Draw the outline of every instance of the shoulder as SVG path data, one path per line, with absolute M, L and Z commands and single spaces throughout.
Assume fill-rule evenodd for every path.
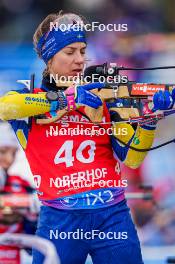
M 7 93 L 8 95 L 17 94 L 18 93 L 19 94 L 23 94 L 31 92 L 26 88 L 22 88 L 24 89 L 16 90 L 12 90 Z

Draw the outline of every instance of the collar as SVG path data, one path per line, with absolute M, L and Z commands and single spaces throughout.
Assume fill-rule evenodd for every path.
M 55 91 L 57 92 L 59 90 L 63 90 L 63 91 L 67 88 L 63 87 L 59 87 L 59 89 L 56 85 L 55 81 L 53 79 L 51 84 L 50 82 L 50 76 L 48 75 L 44 77 L 43 77 L 42 81 L 41 88 L 42 89 L 45 91 Z

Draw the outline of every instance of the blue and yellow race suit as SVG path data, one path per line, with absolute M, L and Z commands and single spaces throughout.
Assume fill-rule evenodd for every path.
M 30 116 L 34 116 L 44 114 L 50 111 L 50 104 L 48 100 L 46 100 L 46 93 L 34 94 L 29 94 L 28 89 L 24 89 L 17 91 L 11 91 L 2 97 L 0 99 L 0 118 L 3 120 L 8 120 L 12 126 L 19 141 L 24 150 L 26 150 L 28 146 L 28 141 L 32 130 L 27 121 L 22 119 Z M 44 204 L 60 209 L 92 209 L 105 207 L 116 204 L 124 199 L 124 188 L 119 188 L 113 187 L 111 188 L 104 188 L 76 194 L 66 197 L 43 201 Z M 123 128 L 128 133 L 116 135 L 116 137 L 129 145 L 139 149 L 146 148 L 150 148 L 153 142 L 155 131 L 155 127 L 147 126 L 137 126 L 135 131 L 131 124 L 123 123 L 114 123 L 115 131 L 122 131 Z M 114 135 L 112 138 L 112 147 L 116 157 L 127 166 L 134 169 L 139 167 L 146 155 L 146 152 L 139 152 L 131 149 L 127 146 L 125 146 L 118 142 Z M 43 92 L 56 89 L 53 84 L 49 84 L 47 78 L 43 80 L 42 87 Z M 110 111 L 110 104 L 107 104 L 112 121 L 116 113 Z M 29 98 L 33 98 L 30 101 Z

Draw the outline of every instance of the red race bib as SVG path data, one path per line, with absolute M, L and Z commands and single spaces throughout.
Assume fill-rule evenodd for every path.
M 112 134 L 111 124 L 105 124 L 105 122 L 110 122 L 110 117 L 106 105 L 104 105 L 103 122 L 104 123 L 99 126 L 92 123 L 84 116 L 84 107 L 79 108 L 79 111 L 72 111 L 70 112 L 59 120 L 57 122 L 45 125 L 38 125 L 33 119 L 32 128 L 29 134 L 28 143 L 26 151 L 26 155 L 33 174 L 40 200 L 49 200 L 97 189 L 104 188 L 114 187 L 116 183 L 120 178 L 120 169 L 118 161 L 114 157 L 110 138 L 110 134 Z

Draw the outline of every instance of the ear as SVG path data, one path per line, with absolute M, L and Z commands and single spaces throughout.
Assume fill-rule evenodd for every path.
M 47 66 L 48 73 L 49 71 L 51 74 L 52 65 L 52 58 L 48 61 Z

